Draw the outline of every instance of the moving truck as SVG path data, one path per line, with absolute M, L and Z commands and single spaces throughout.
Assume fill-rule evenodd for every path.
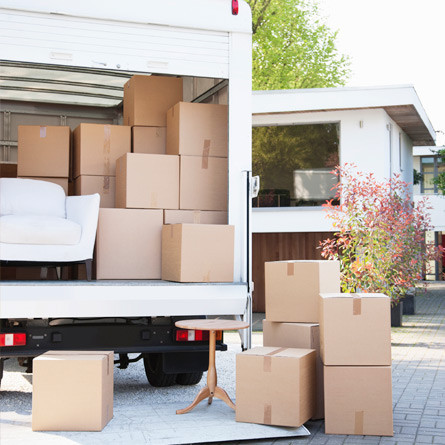
M 119 367 L 124 368 L 133 361 L 143 358 L 148 379 L 155 386 L 197 383 L 207 366 L 208 344 L 190 334 L 187 341 L 179 341 L 174 323 L 177 319 L 228 316 L 250 322 L 251 318 L 251 235 L 249 225 L 252 192 L 251 161 L 251 14 L 248 5 L 242 1 L 218 0 L 135 0 L 107 3 L 82 0 L 63 2 L 56 0 L 0 0 L 1 123 L 1 165 L 12 166 L 17 162 L 17 125 L 62 125 L 74 128 L 80 123 L 123 124 L 122 108 L 123 86 L 134 74 L 174 76 L 183 78 L 183 95 L 186 102 L 220 103 L 228 105 L 228 224 L 235 226 L 234 283 L 180 283 L 157 280 L 38 280 L 32 281 L 2 280 L 0 284 L 0 377 L 3 372 L 3 360 L 15 357 L 27 360 L 49 350 L 114 350 Z M 251 330 L 240 332 L 243 349 L 250 348 Z M 217 343 L 220 350 L 227 349 L 222 340 Z

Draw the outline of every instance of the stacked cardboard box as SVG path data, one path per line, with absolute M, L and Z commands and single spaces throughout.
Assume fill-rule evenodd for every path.
M 70 131 L 69 127 L 61 126 L 18 126 L 18 152 L 17 177 L 43 180 L 55 183 L 63 187 L 66 194 L 68 191 L 69 164 L 70 148 Z
M 348 434 L 393 436 L 391 365 L 390 299 L 382 294 L 333 294 L 320 294 L 320 332 L 321 356 L 324 366 L 325 416 L 325 434 Z

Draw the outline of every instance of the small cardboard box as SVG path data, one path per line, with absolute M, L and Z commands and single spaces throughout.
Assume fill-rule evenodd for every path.
M 100 209 L 96 241 L 96 276 L 98 280 L 103 279 L 161 279 L 161 237 L 163 214 L 162 210 L 128 209 L 109 209 Z
M 166 154 L 166 127 L 150 127 L 134 126 L 132 129 L 132 152 L 137 153 L 160 154 Z
M 17 176 L 34 177 L 57 177 L 68 178 L 69 174 L 70 138 L 70 128 L 67 126 L 18 126 L 18 155 Z
M 256 347 L 236 355 L 236 421 L 280 426 L 299 427 L 312 417 L 314 406 L 315 372 L 315 364 L 316 354 L 314 350 L 304 349 L 266 347 Z
M 68 195 L 68 178 L 61 178 L 53 177 L 55 178 L 45 177 L 22 177 L 25 179 L 41 180 L 42 181 L 51 182 L 61 186 L 64 189 L 65 195 Z
M 206 157 L 194 156 L 180 156 L 180 209 L 191 210 L 210 210 L 227 211 L 228 191 L 228 167 L 227 158 Z
M 170 209 L 178 209 L 179 205 L 179 157 L 166 155 L 134 153 L 128 153 L 117 160 L 116 167 L 116 207 L 123 208 Z
M 164 224 L 178 224 L 182 223 L 197 224 L 227 224 L 228 220 L 228 213 L 224 211 L 211 211 L 189 210 L 164 210 Z
M 372 366 L 368 367 L 354 366 L 325 366 L 324 372 L 325 380 L 325 434 L 393 436 L 392 388 L 391 373 L 391 366 Z
M 98 192 L 100 196 L 100 208 L 115 208 L 115 188 L 116 178 L 113 176 L 102 176 L 80 175 L 74 180 L 74 193 L 76 196 L 83 195 L 90 195 Z
M 162 280 L 181 282 L 233 282 L 234 272 L 234 226 L 209 224 L 210 225 L 196 224 L 172 224 L 162 226 Z
M 33 360 L 32 430 L 37 431 L 101 431 L 113 417 L 113 383 L 114 353 L 106 351 L 50 351 L 39 356 Z
M 166 115 L 168 110 L 183 99 L 183 83 L 182 79 L 169 76 L 153 76 L 135 75 L 124 84 L 123 115 L 124 125 L 135 126 L 146 126 L 165 127 L 167 123 Z
M 228 105 L 196 103 L 179 102 L 167 112 L 167 153 L 170 154 L 200 156 L 223 157 L 228 157 Z
M 340 292 L 340 265 L 338 261 L 276 261 L 265 263 L 265 289 L 266 319 L 270 321 L 283 322 L 294 322 L 319 323 L 319 292 Z
M 331 294 L 320 294 L 320 333 L 321 355 L 324 364 L 332 366 L 344 365 L 379 366 L 391 365 L 391 334 L 390 311 L 390 298 L 382 294 L 372 293 L 349 294 L 345 293 L 335 293 Z
M 115 176 L 115 166 L 116 160 L 124 154 L 131 152 L 131 128 L 127 126 L 81 123 L 74 131 L 74 162 L 73 177 L 76 178 L 81 175 Z
M 320 353 L 319 325 L 311 323 L 282 323 L 263 320 L 263 346 L 269 346 L 294 348 L 313 349 L 316 351 L 316 372 L 315 395 L 315 402 L 314 413 L 311 419 L 320 419 L 324 418 L 324 400 L 323 377 L 323 364 L 321 360 Z

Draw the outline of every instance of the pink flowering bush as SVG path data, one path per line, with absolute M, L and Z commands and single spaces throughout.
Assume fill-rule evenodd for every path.
M 323 205 L 327 211 L 327 217 L 332 220 L 336 232 L 332 239 L 327 239 L 320 243 L 321 253 L 324 258 L 340 261 L 341 273 L 341 286 L 343 292 L 379 292 L 388 295 L 394 306 L 421 278 L 426 261 L 439 258 L 442 249 L 425 243 L 425 231 L 432 229 L 429 213 L 430 208 L 426 199 L 420 200 L 415 207 L 411 197 L 409 184 L 401 180 L 398 174 L 388 181 L 377 181 L 372 173 L 360 173 L 350 164 L 343 167 L 337 167 L 332 173 L 339 177 L 339 182 L 336 186 L 336 198 Z M 332 204 L 340 198 L 340 206 Z

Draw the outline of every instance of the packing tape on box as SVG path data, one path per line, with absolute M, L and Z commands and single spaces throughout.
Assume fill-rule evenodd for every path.
M 110 158 L 109 158 L 111 151 L 111 126 L 109 125 L 104 125 L 104 141 L 103 145 L 104 167 L 104 171 L 105 175 L 109 175 L 110 173 Z
M 289 348 L 285 348 L 281 347 L 282 348 L 277 348 L 276 350 L 272 351 L 264 356 L 263 359 L 263 372 L 271 372 L 272 368 L 272 356 L 282 352 L 288 349 Z
M 355 413 L 354 432 L 355 435 L 363 435 L 364 425 L 364 411 L 356 411 Z
M 210 145 L 211 141 L 209 139 L 205 139 L 204 142 L 202 156 L 202 164 L 201 168 L 204 169 L 208 169 L 208 161 L 210 149 Z
M 267 425 L 271 425 L 272 421 L 272 408 L 271 404 L 264 404 L 264 408 L 263 423 Z
M 40 138 L 46 138 L 47 128 L 46 126 L 40 126 Z
M 193 218 L 193 223 L 196 224 L 200 224 L 201 218 L 201 213 L 198 209 L 197 211 L 194 211 Z
M 354 295 L 353 298 L 353 315 L 361 315 L 361 297 L 359 296 Z
M 108 176 L 104 176 L 103 179 L 103 184 L 102 191 L 104 195 L 109 194 L 110 192 L 110 177 Z
M 295 272 L 295 264 L 293 263 L 287 263 L 287 275 L 289 276 L 293 276 Z

